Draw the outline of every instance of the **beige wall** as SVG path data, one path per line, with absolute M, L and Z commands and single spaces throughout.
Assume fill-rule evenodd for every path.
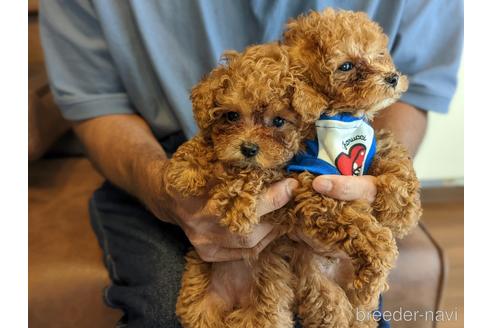
M 418 176 L 421 180 L 424 186 L 432 184 L 457 184 L 462 185 L 464 176 L 464 109 L 464 69 L 462 60 L 459 76 L 458 88 L 451 104 L 449 113 L 446 115 L 430 113 L 428 131 L 422 146 L 415 160 L 415 166 Z

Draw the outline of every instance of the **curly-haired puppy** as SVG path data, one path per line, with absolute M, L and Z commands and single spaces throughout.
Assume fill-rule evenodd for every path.
M 256 214 L 256 199 L 270 184 L 285 177 L 283 167 L 298 151 L 310 128 L 326 105 L 323 98 L 301 81 L 296 81 L 291 71 L 286 50 L 277 43 L 249 47 L 243 54 L 230 52 L 225 55 L 226 63 L 215 69 L 192 90 L 191 98 L 195 117 L 200 130 L 199 134 L 179 148 L 171 160 L 167 173 L 168 191 L 182 197 L 193 196 L 206 196 L 209 200 L 205 209 L 221 218 L 221 224 L 240 234 L 248 233 L 259 220 Z M 205 263 L 193 250 L 187 257 L 187 262 L 177 306 L 177 314 L 184 327 L 293 327 L 292 311 L 294 299 L 293 286 L 294 281 L 289 258 L 292 251 L 289 241 L 283 237 L 269 245 L 258 257 L 240 261 L 217 263 Z M 261 218 L 281 225 L 282 216 L 277 214 Z M 239 294 L 247 295 L 241 299 Z
M 344 308 L 330 296 L 333 292 L 327 289 L 335 283 L 343 288 L 352 306 L 364 311 L 374 310 L 377 306 L 379 294 L 386 289 L 386 278 L 397 256 L 395 237 L 403 237 L 417 222 L 421 213 L 419 198 L 419 186 L 409 154 L 387 131 L 374 132 L 368 123 L 378 111 L 394 103 L 407 88 L 407 78 L 397 71 L 387 49 L 387 38 L 380 27 L 365 14 L 328 9 L 321 12 L 313 12 L 289 22 L 284 33 L 284 42 L 288 48 L 292 70 L 296 74 L 325 98 L 327 105 L 325 113 L 312 129 L 312 143 L 307 146 L 308 158 L 310 146 L 315 157 L 295 161 L 291 168 L 301 185 L 296 193 L 294 207 L 291 212 L 303 233 L 317 241 L 328 250 L 325 258 L 313 255 L 307 248 L 301 256 L 296 272 L 300 279 L 300 285 L 297 291 L 300 306 L 299 314 L 303 319 L 304 327 L 348 327 L 352 318 L 350 305 Z M 312 190 L 312 182 L 316 174 L 329 173 L 356 175 L 369 174 L 376 177 L 377 191 L 376 200 L 371 204 L 365 201 L 338 201 L 322 195 Z M 331 164 L 318 170 L 303 169 L 305 163 L 315 163 L 320 157 Z M 346 271 L 345 260 L 334 260 L 342 256 L 350 258 L 352 266 L 351 270 Z M 377 323 L 370 321 L 353 324 L 373 326 Z M 369 156 L 375 148 L 371 166 Z

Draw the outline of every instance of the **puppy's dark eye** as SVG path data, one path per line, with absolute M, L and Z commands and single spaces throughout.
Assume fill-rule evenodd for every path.
M 231 111 L 226 113 L 226 117 L 229 122 L 235 122 L 239 120 L 240 118 L 240 114 L 236 112 Z
M 347 62 L 343 63 L 343 64 L 339 66 L 338 70 L 345 72 L 349 71 L 354 67 L 353 63 L 349 62 Z
M 275 117 L 272 122 L 273 126 L 277 127 L 281 127 L 285 124 L 285 120 L 283 118 L 279 117 Z

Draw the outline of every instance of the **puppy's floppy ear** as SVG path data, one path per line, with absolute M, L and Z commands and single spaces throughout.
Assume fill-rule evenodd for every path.
M 198 127 L 202 130 L 208 129 L 220 115 L 216 100 L 218 95 L 222 93 L 229 83 L 229 77 L 227 73 L 228 69 L 224 66 L 221 66 L 215 69 L 192 89 L 190 98 L 193 106 L 194 117 L 197 123 Z
M 317 92 L 311 87 L 304 82 L 298 80 L 292 88 L 292 106 L 295 111 L 299 114 L 304 122 L 309 123 L 315 122 L 321 115 L 326 109 L 328 104 L 327 100 L 321 94 Z
M 209 128 L 220 116 L 222 112 L 217 103 L 217 97 L 221 95 L 227 88 L 230 84 L 230 78 L 229 74 L 231 65 L 239 58 L 240 53 L 230 50 L 223 53 L 221 60 L 222 65 L 221 65 L 213 70 L 192 89 L 190 98 L 192 102 L 194 116 L 198 126 L 202 130 Z

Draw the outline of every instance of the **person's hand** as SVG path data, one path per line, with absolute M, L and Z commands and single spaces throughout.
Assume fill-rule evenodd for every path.
M 219 224 L 219 218 L 203 211 L 208 200 L 206 196 L 189 198 L 183 198 L 177 195 L 166 194 L 164 198 L 157 196 L 150 207 L 152 212 L 159 218 L 165 221 L 171 221 L 180 226 L 183 230 L 201 258 L 208 262 L 216 262 L 236 260 L 241 259 L 245 256 L 258 254 L 272 241 L 277 237 L 277 233 L 269 223 L 261 223 L 255 226 L 250 234 L 246 235 L 233 234 L 226 228 Z M 257 215 L 261 217 L 266 214 L 282 207 L 292 198 L 292 191 L 297 187 L 298 183 L 295 179 L 285 179 L 274 184 L 267 189 L 265 193 L 260 196 L 257 207 Z

